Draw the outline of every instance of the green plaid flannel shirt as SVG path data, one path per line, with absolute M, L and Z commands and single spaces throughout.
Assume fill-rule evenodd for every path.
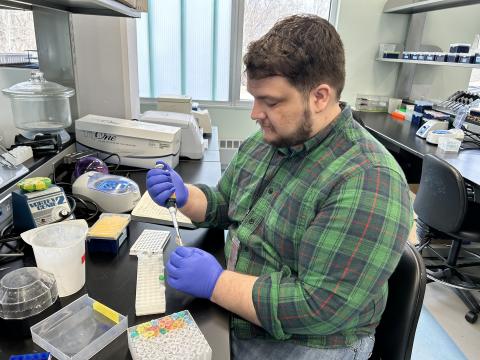
M 261 132 L 257 132 L 243 143 L 216 187 L 197 185 L 206 195 L 208 204 L 205 221 L 197 226 L 212 226 L 229 229 L 225 250 L 227 261 L 232 248 L 232 238 L 236 237 L 241 244 L 235 268 L 236 272 L 259 276 L 252 291 L 252 300 L 263 329 L 233 314 L 231 324 L 238 338 L 262 337 L 274 340 L 286 340 L 312 347 L 345 347 L 364 336 L 373 334 L 385 308 L 388 290 L 387 281 L 398 263 L 413 221 L 413 214 L 409 192 L 402 170 L 386 149 L 352 118 L 351 108 L 342 104 L 342 113 L 329 127 L 304 143 L 301 149 L 275 148 L 263 142 Z

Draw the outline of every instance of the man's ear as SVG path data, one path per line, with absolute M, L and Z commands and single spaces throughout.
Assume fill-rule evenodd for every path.
M 312 108 L 313 112 L 322 112 L 327 107 L 329 103 L 335 96 L 335 92 L 333 88 L 327 84 L 320 84 L 310 91 L 310 101 Z

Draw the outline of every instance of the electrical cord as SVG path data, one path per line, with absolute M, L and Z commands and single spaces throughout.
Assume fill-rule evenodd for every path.
M 104 162 L 108 159 L 112 157 L 113 156 L 117 157 L 118 161 L 116 165 L 115 163 L 115 166 L 112 171 L 117 171 L 121 164 L 121 158 L 119 154 L 115 153 L 110 153 L 110 155 L 109 155 L 103 159 Z M 111 167 L 107 165 L 108 168 L 111 169 Z

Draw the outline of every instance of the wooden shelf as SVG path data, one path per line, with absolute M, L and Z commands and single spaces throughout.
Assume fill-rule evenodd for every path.
M 410 4 L 402 5 L 398 5 L 398 0 L 396 1 L 388 1 L 385 5 L 384 9 L 384 13 L 411 14 L 438 10 L 470 5 L 479 4 L 480 0 L 428 0 L 412 2 Z M 393 5 L 388 4 L 393 2 Z
M 403 63 L 410 64 L 420 64 L 424 65 L 441 66 L 460 67 L 469 68 L 480 68 L 480 64 L 471 64 L 461 63 L 445 62 L 427 61 L 411 60 L 397 59 L 393 59 L 377 58 L 376 61 L 389 62 Z
M 98 15 L 124 17 L 132 17 L 137 18 L 141 16 L 140 11 L 136 10 L 114 0 L 43 0 L 0 0 L 0 8 L 9 9 L 26 9 L 30 10 L 34 7 L 39 7 L 52 9 L 74 13 L 83 14 Z

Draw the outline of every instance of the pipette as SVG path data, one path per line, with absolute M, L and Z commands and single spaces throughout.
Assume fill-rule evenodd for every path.
M 179 232 L 179 228 L 176 215 L 177 211 L 176 201 L 176 197 L 175 192 L 166 202 L 166 206 L 171 216 L 175 231 L 176 231 L 176 236 L 175 241 L 177 245 L 182 246 L 183 246 L 183 243 Z M 161 164 L 157 164 L 156 167 L 157 168 L 163 169 L 165 165 Z

